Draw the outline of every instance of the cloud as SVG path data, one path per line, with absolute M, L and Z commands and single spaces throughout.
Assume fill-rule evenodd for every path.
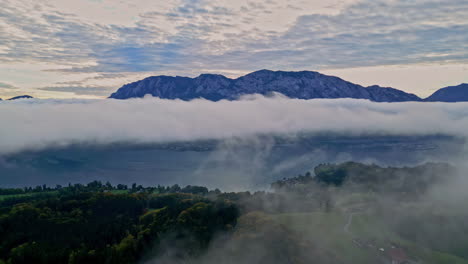
M 6 83 L 0 82 L 0 89 L 16 89 L 18 88 L 10 84 Z
M 39 90 L 48 91 L 69 92 L 73 93 L 77 95 L 92 95 L 103 96 L 107 96 L 115 90 L 115 87 L 108 87 L 104 86 L 94 87 L 72 86 L 54 86 L 52 87 L 42 87 L 37 89 Z
M 12 97 L 18 94 L 19 88 L 15 86 L 8 83 L 6 83 L 0 82 L 0 100 L 3 95 L 3 99 L 5 99 L 7 97 Z
M 268 98 L 257 96 L 239 101 L 227 101 L 213 102 L 204 100 L 182 101 L 163 100 L 154 98 L 136 99 L 123 101 L 113 100 L 31 100 L 0 103 L 0 118 L 3 124 L 0 128 L 0 151 L 5 154 L 28 149 L 38 149 L 53 146 L 64 146 L 75 143 L 105 144 L 118 143 L 153 143 L 173 141 L 186 141 L 204 139 L 221 139 L 266 134 L 327 133 L 333 132 L 349 135 L 371 134 L 384 135 L 428 135 L 443 134 L 464 137 L 468 136 L 468 103 L 451 104 L 439 103 L 374 103 L 362 100 L 341 99 L 331 100 L 299 100 L 280 97 Z
M 445 64 L 466 64 L 468 60 L 468 23 L 465 18 L 468 10 L 468 2 L 460 0 L 437 1 L 433 0 L 393 1 L 384 0 L 308 1 L 299 0 L 287 1 L 190 1 L 184 0 L 165 3 L 150 4 L 145 1 L 118 2 L 98 1 L 83 2 L 53 1 L 47 4 L 27 0 L 19 1 L 5 0 L 0 11 L 0 24 L 2 31 L 0 42 L 0 63 L 53 64 L 51 70 L 60 71 L 70 76 L 82 74 L 120 74 L 131 75 L 136 73 L 159 74 L 171 72 L 180 75 L 197 75 L 203 72 L 236 72 L 243 73 L 264 68 L 290 70 L 325 69 L 402 64 L 440 63 Z M 51 75 L 49 84 L 36 85 L 34 88 L 59 86 Z M 24 78 L 36 82 L 30 72 L 24 71 Z M 83 80 L 77 87 L 97 86 Z M 41 75 L 39 67 L 36 75 Z

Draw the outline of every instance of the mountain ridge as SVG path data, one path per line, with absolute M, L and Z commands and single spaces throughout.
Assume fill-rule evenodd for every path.
M 425 99 L 424 100 L 424 101 L 431 102 L 464 102 L 468 101 L 468 83 L 462 83 L 462 84 L 454 86 L 450 86 L 442 88 L 433 93 L 432 95 Z
M 326 98 L 343 98 L 366 99 L 377 102 L 390 102 L 423 101 L 418 96 L 393 88 L 381 87 L 376 85 L 367 87 L 352 83 L 335 76 L 326 75 L 313 71 L 281 71 L 259 70 L 234 79 L 229 78 L 219 74 L 202 74 L 194 78 L 178 76 L 153 76 L 122 86 L 108 98 L 118 99 L 141 98 L 148 94 L 158 98 L 188 100 L 202 98 L 213 101 L 218 101 L 223 99 L 234 100 L 243 95 L 252 94 L 261 94 L 266 95 L 275 91 L 291 98 L 305 99 Z
M 33 99 L 35 98 L 29 95 L 19 95 L 21 96 L 16 96 L 8 99 L 4 99 L 0 98 L 0 101 L 9 101 L 21 99 Z
M 33 99 L 35 98 L 29 95 L 19 95 L 21 96 L 16 96 L 6 100 L 10 100 L 11 102 L 11 100 L 26 99 Z

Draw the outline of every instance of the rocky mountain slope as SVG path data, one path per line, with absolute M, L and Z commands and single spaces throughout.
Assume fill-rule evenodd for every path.
M 440 89 L 427 98 L 426 97 L 425 101 L 434 102 L 459 102 L 468 101 L 468 85 L 466 82 L 465 84 L 461 84 L 457 86 L 453 86 L 447 87 Z
M 329 76 L 316 72 L 310 71 L 292 72 L 280 71 L 260 70 L 235 79 L 231 79 L 221 75 L 209 74 L 203 74 L 195 78 L 162 76 L 149 77 L 139 81 L 125 85 L 112 94 L 109 98 L 120 99 L 137 98 L 149 95 L 166 99 L 177 99 L 188 100 L 198 98 L 203 98 L 214 101 L 225 99 L 233 100 L 247 94 L 261 94 L 265 95 L 275 92 L 283 94 L 291 98 L 307 99 L 322 98 L 345 98 L 366 99 L 378 102 L 390 102 L 421 101 L 420 97 L 392 88 L 385 88 L 377 86 L 365 87 L 349 82 L 333 76 Z

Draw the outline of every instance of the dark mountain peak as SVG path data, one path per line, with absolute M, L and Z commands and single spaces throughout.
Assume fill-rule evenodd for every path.
M 33 99 L 33 97 L 28 95 L 20 95 L 22 96 L 17 96 L 9 99 L 7 100 L 11 100 L 26 99 Z
M 346 81 L 334 76 L 329 76 L 313 71 L 273 71 L 264 69 L 247 74 L 236 79 L 231 79 L 219 74 L 203 74 L 195 78 L 159 76 L 150 77 L 143 80 L 125 85 L 109 97 L 111 98 L 122 99 L 142 97 L 148 94 L 159 98 L 189 100 L 197 98 L 203 98 L 215 101 L 224 99 L 233 100 L 247 94 L 261 94 L 265 95 L 275 92 L 283 94 L 291 98 L 305 99 L 322 98 L 347 98 L 366 99 L 381 102 L 406 101 L 420 101 L 418 97 L 395 89 L 374 87 L 368 88 Z
M 248 74 L 238 78 L 249 77 L 269 77 L 267 76 L 274 77 L 272 76 L 281 77 L 295 77 L 306 76 L 311 77 L 319 75 L 323 75 L 319 73 L 312 71 L 275 71 L 264 69 L 262 70 L 256 71 Z
M 462 83 L 462 84 L 455 86 L 451 86 L 439 89 L 434 93 L 432 95 L 425 99 L 425 101 L 440 102 L 464 102 L 468 101 L 468 83 Z
M 257 71 L 255 71 L 247 74 L 244 76 L 253 76 L 258 75 L 271 74 L 276 72 L 271 70 L 266 69 L 262 69 Z
M 421 101 L 423 100 L 416 95 L 411 93 L 407 93 L 397 89 L 390 87 L 382 87 L 378 85 L 372 85 L 365 88 L 374 96 L 373 101 L 386 102 L 392 102 L 415 101 Z M 404 100 L 400 99 L 404 98 Z
M 230 79 L 225 76 L 220 74 L 202 74 L 195 78 L 198 79 Z

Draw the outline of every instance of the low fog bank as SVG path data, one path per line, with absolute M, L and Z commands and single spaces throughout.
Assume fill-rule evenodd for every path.
M 306 100 L 290 99 L 277 95 L 273 97 L 251 96 L 239 101 L 225 101 L 213 102 L 201 99 L 189 101 L 165 100 L 154 98 L 135 99 L 122 101 L 114 100 L 35 100 L 4 102 L 0 103 L 0 153 L 9 154 L 23 151 L 76 144 L 147 143 L 158 143 L 172 141 L 188 141 L 208 139 L 222 139 L 265 134 L 294 134 L 302 132 L 321 134 L 333 132 L 348 135 L 434 135 L 441 134 L 466 138 L 468 134 L 468 103 L 447 104 L 443 103 L 375 103 L 365 100 L 343 99 L 326 99 Z
M 28 185 L 82 183 L 97 180 L 128 184 L 135 182 L 145 185 L 191 184 L 223 189 L 228 191 L 265 189 L 274 180 L 299 174 L 321 163 L 332 163 L 350 161 L 396 166 L 414 165 L 430 161 L 462 162 L 465 151 L 465 139 L 468 134 L 468 103 L 375 103 L 364 100 L 345 99 L 321 100 L 300 100 L 281 97 L 252 96 L 239 101 L 226 101 L 214 102 L 203 100 L 184 101 L 149 98 L 120 101 L 116 100 L 36 100 L 0 102 L 0 170 L 2 186 L 17 187 Z

